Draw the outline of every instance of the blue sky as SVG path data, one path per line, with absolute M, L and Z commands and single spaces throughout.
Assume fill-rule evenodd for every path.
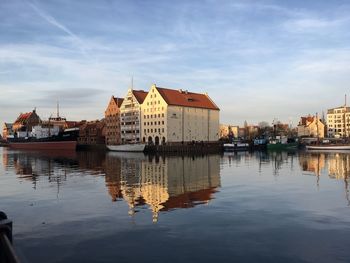
M 293 0 L 287 1 L 227 1 L 223 0 L 193 1 L 136 1 L 88 0 L 80 1 L 62 0 L 58 1 L 0 0 L 0 122 L 13 122 L 20 112 L 27 112 L 36 107 L 40 116 L 46 118 L 55 113 L 56 101 L 60 101 L 62 115 L 71 120 L 102 118 L 111 95 L 124 96 L 134 75 L 134 89 L 148 90 L 151 84 L 177 89 L 185 89 L 195 92 L 208 92 L 221 109 L 221 122 L 242 125 L 245 119 L 251 124 L 276 119 L 296 125 L 300 116 L 323 111 L 344 104 L 344 94 L 349 93 L 350 81 L 350 1 Z

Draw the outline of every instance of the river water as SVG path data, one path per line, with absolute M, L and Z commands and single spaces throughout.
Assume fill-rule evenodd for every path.
M 350 153 L 262 152 L 196 156 L 173 156 L 159 157 L 140 154 L 129 154 L 89 152 L 22 152 L 0 147 L 0 207 L 14 222 L 14 244 L 21 261 L 28 262 L 316 262 L 350 262 L 350 199 L 349 195 Z

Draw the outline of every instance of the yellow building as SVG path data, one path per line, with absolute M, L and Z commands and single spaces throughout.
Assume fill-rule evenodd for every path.
M 350 134 L 350 107 L 343 106 L 341 107 L 330 109 L 328 109 L 327 114 L 327 118 L 328 136 L 331 137 L 348 137 Z
M 142 141 L 155 144 L 174 143 L 197 141 L 211 142 L 218 141 L 219 137 L 219 114 L 220 110 L 207 94 L 194 93 L 182 90 L 164 89 L 153 84 L 141 107 L 142 111 L 142 126 L 141 133 Z
M 324 138 L 325 136 L 324 132 L 325 128 L 325 126 L 323 122 L 316 116 L 309 116 L 305 117 L 301 117 L 301 119 L 297 127 L 298 135 L 298 137 L 313 137 Z

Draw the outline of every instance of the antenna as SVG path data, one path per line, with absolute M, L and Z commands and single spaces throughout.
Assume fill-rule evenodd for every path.
M 345 108 L 347 105 L 347 95 L 345 93 Z
M 131 81 L 131 89 L 133 89 L 133 76 L 132 74 Z
M 57 99 L 57 118 L 59 118 L 59 101 Z

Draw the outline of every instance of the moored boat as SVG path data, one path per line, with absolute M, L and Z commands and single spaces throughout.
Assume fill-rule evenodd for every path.
M 143 152 L 145 149 L 146 144 L 122 144 L 118 145 L 107 145 L 107 148 L 112 151 L 127 152 Z
M 343 150 L 350 150 L 350 144 L 319 144 L 317 145 L 306 145 L 306 149 L 309 150 Z
M 62 140 L 64 141 L 15 141 L 9 142 L 8 146 L 13 149 L 36 150 L 75 150 L 76 148 L 77 142 L 75 141 L 68 141 Z
M 230 143 L 224 144 L 224 151 L 232 152 L 233 151 L 245 151 L 249 150 L 249 143 L 235 142 L 237 143 Z
M 289 139 L 285 137 L 281 136 L 276 136 L 276 138 L 269 141 L 269 142 L 267 145 L 267 150 L 292 150 L 297 148 L 299 144 L 298 143 L 298 142 L 293 139 Z

